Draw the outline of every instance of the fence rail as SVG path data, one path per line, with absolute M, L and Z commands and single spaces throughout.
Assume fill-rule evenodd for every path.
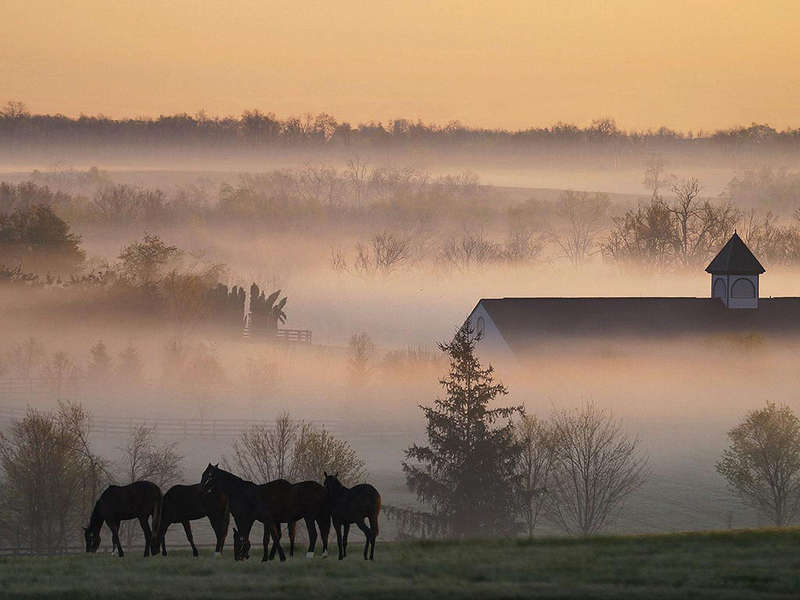
M 271 430 L 275 425 L 274 420 L 266 419 L 194 419 L 98 416 L 93 415 L 90 420 L 92 434 L 104 436 L 116 436 L 129 434 L 137 427 L 142 424 L 153 427 L 157 435 L 173 438 L 234 438 L 254 426 L 261 426 Z M 7 426 L 24 418 L 28 408 L 0 406 L 0 427 Z M 340 420 L 312 420 L 307 422 L 317 427 L 323 427 L 334 435 L 340 432 Z
M 280 341 L 290 343 L 311 344 L 312 338 L 312 332 L 309 330 L 285 329 L 278 329 L 276 333 L 276 338 Z

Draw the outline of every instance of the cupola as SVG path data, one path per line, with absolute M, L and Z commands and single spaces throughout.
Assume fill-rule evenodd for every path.
M 729 309 L 757 309 L 759 294 L 759 276 L 766 271 L 741 238 L 735 231 L 730 239 L 711 262 L 705 270 L 711 275 L 711 298 L 718 298 Z

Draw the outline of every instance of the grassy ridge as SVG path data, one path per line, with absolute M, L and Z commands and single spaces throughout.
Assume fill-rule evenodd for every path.
M 611 536 L 588 539 L 548 539 L 499 541 L 378 543 L 374 564 L 361 560 L 362 538 L 354 537 L 346 561 L 294 558 L 285 563 L 233 562 L 229 551 L 223 560 L 215 560 L 207 553 L 196 560 L 184 552 L 151 559 L 129 554 L 123 560 L 106 555 L 74 555 L 62 557 L 0 557 L 0 597 L 139 598 L 340 598 L 376 599 L 401 597 L 414 599 L 475 597 L 496 598 L 648 598 L 800 598 L 800 529 L 695 533 L 649 536 Z

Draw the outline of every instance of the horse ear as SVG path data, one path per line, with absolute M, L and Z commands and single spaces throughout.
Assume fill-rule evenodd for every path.
M 325 479 L 326 478 L 328 477 L 327 471 L 323 471 Z
M 214 468 L 217 469 L 219 468 L 219 464 L 218 462 L 215 466 L 214 464 Z
M 334 474 L 334 478 L 337 478 L 338 480 L 338 471 Z

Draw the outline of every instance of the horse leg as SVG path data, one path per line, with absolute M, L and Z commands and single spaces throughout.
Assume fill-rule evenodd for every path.
M 165 544 L 165 540 L 166 532 L 170 524 L 162 522 L 161 527 L 160 539 L 161 551 L 162 555 L 165 556 L 167 555 L 166 545 Z
M 280 544 L 281 531 L 280 530 L 280 523 L 271 522 L 269 526 L 269 530 L 271 531 L 273 538 L 273 552 L 277 547 L 277 553 L 278 551 L 280 561 L 283 562 L 286 560 L 285 554 Z M 267 526 L 265 523 L 265 533 L 266 535 Z
M 112 548 L 115 547 L 117 548 L 117 555 L 121 558 L 125 555 L 121 545 L 119 537 L 119 522 L 109 522 L 108 525 L 111 530 L 112 534 Z
M 145 537 L 145 544 L 144 557 L 148 557 L 150 555 L 151 543 L 151 531 L 147 516 L 143 517 L 139 517 L 139 521 Z
M 334 520 L 333 525 L 336 535 L 337 539 L 338 559 L 341 560 L 344 558 L 342 550 L 343 546 L 342 537 L 342 528 L 341 523 Z
M 244 520 L 241 526 L 235 518 L 238 527 L 242 548 L 242 553 L 241 560 L 249 559 L 249 537 L 253 523 L 251 520 Z M 246 548 L 246 554 L 244 553 Z
M 372 540 L 371 543 L 370 560 L 374 560 L 374 555 L 376 539 L 378 534 L 378 515 L 368 517 Z
M 295 538 L 296 530 L 296 521 L 289 521 L 287 524 L 287 530 L 290 543 L 290 549 L 289 556 L 293 558 L 293 554 Z
M 309 547 L 307 551 L 306 558 L 313 558 L 314 556 L 317 537 L 317 533 L 315 524 L 313 518 L 309 517 L 304 518 L 308 533 L 309 541 Z
M 185 519 L 182 523 L 188 540 L 192 548 L 193 557 L 197 558 L 199 554 L 193 540 L 193 536 L 191 528 L 190 521 Z
M 282 533 L 280 523 L 277 523 L 277 542 L 273 541 L 273 544 L 269 554 L 269 560 L 273 560 L 277 551 Z M 264 535 L 265 555 L 264 560 L 267 560 L 266 555 L 266 549 L 269 544 L 269 538 L 271 534 L 270 528 L 265 522 L 264 527 Z
M 330 529 L 331 523 L 331 519 L 329 515 L 324 515 L 326 516 L 317 519 L 317 524 L 319 528 L 320 535 L 322 539 L 322 557 L 325 558 L 328 556 L 328 540 Z
M 368 558 L 368 552 L 371 544 L 372 534 L 371 530 L 366 524 L 363 518 L 360 520 L 354 522 L 358 527 L 365 534 L 366 540 L 363 554 L 366 561 Z
M 347 548 L 349 531 L 350 527 L 350 523 L 346 521 L 343 525 L 343 556 L 346 557 Z
M 228 527 L 228 521 L 221 515 L 213 520 L 209 517 L 216 537 L 215 558 L 220 558 L 223 548 Z

